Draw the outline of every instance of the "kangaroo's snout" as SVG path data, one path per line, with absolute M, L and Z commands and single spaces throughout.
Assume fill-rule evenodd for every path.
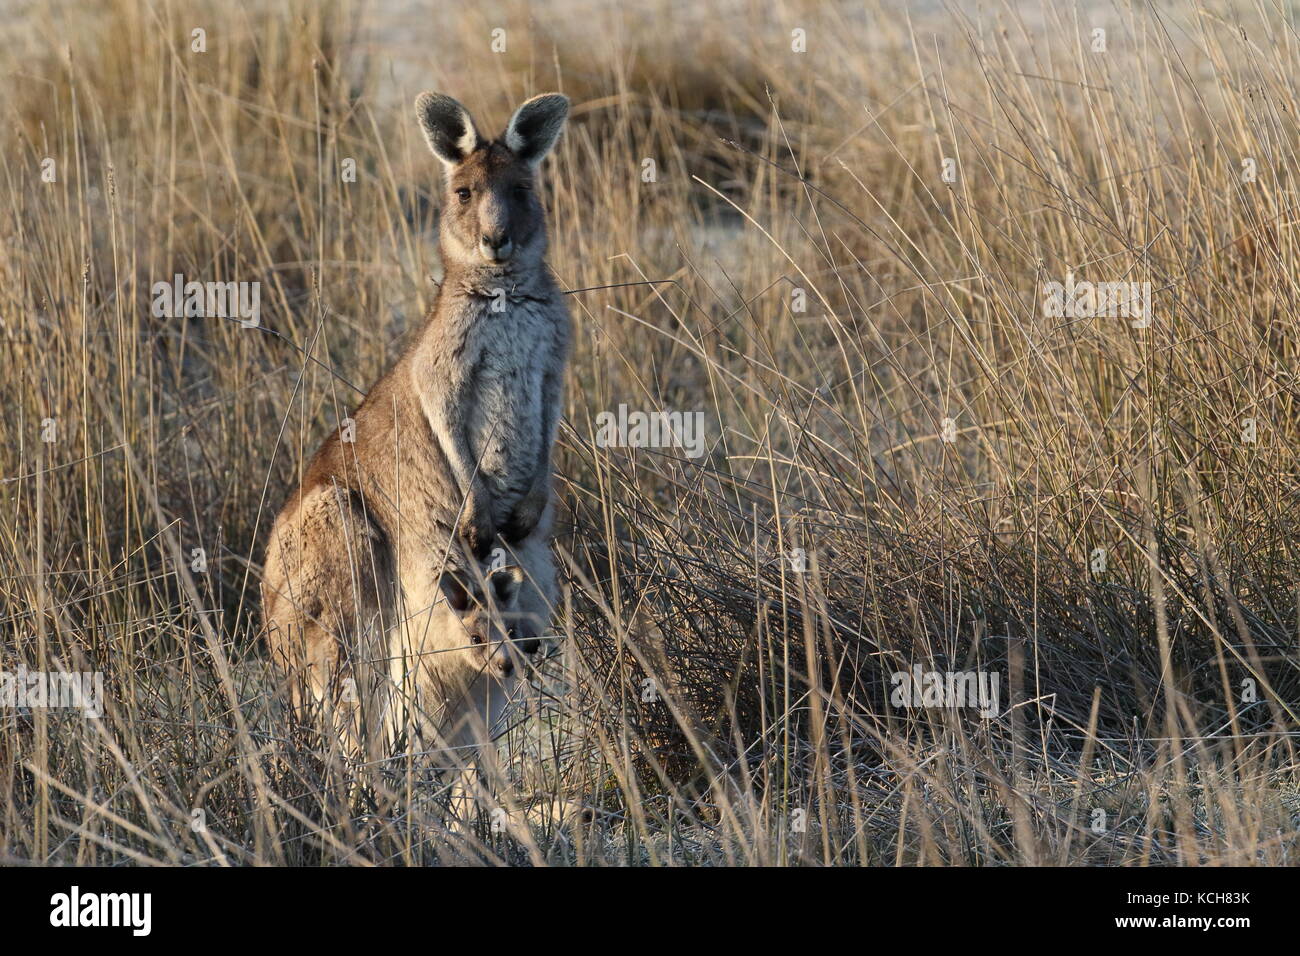
M 489 262 L 496 263 L 508 260 L 513 252 L 513 244 L 511 238 L 506 233 L 499 233 L 493 234 L 485 233 L 480 237 L 479 249 L 482 256 Z
M 513 675 L 515 667 L 514 662 L 508 651 L 498 654 L 493 661 L 493 666 L 497 674 L 504 679 Z
M 516 656 L 520 651 L 520 644 L 514 642 L 503 632 L 499 632 L 494 638 L 488 638 L 479 633 L 472 634 L 470 644 L 477 655 L 478 665 L 486 673 L 497 680 L 506 681 L 516 674 Z

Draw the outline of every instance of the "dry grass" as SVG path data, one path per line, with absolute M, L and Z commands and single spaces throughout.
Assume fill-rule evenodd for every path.
M 1297 526 L 1300 510 L 1295 208 L 1300 37 L 1274 4 L 1000 9 L 982 16 L 855 5 L 730 3 L 714 13 L 665 4 L 552 17 L 549 4 L 485 4 L 427 15 L 345 4 L 115 0 L 92 14 L 57 5 L 3 34 L 0 58 L 10 88 L 0 140 L 0 618 L 0 669 L 102 671 L 105 716 L 42 708 L 0 711 L 0 859 L 68 863 L 426 863 L 436 861 L 631 863 L 1296 863 L 1299 856 Z M 546 173 L 554 271 L 572 294 L 577 337 L 557 470 L 566 517 L 557 541 L 565 585 L 554 650 L 488 772 L 504 803 L 583 800 L 595 821 L 494 832 L 487 806 L 473 838 L 448 834 L 436 782 L 399 760 L 357 804 L 318 740 L 287 723 L 257 634 L 260 540 L 304 458 L 396 354 L 433 292 L 436 172 L 416 133 L 409 103 L 420 87 L 446 90 L 494 127 L 524 95 L 555 88 L 574 98 L 574 119 Z M 263 331 L 215 318 L 153 318 L 150 285 L 180 272 L 191 278 L 261 282 Z M 709 452 L 596 447 L 594 416 L 620 406 L 705 412 Z M 999 674 L 1000 712 L 892 706 L 889 675 L 912 666 Z M 1041 284 L 1078 279 L 1151 282 L 1154 321 L 1045 316 Z M 190 52 L 190 30 L 206 27 L 208 52 Z M 793 28 L 807 30 L 808 53 L 791 51 Z M 507 29 L 505 54 L 488 47 L 495 26 Z M 1092 52 L 1092 27 L 1106 27 L 1106 52 Z

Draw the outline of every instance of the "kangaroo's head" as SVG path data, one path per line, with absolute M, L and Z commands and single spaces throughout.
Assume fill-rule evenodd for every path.
M 518 597 L 525 575 L 519 566 L 497 569 L 486 576 L 483 587 L 471 576 L 461 571 L 449 570 L 444 572 L 441 579 L 441 588 L 450 609 L 460 621 L 464 634 L 457 637 L 457 643 L 472 657 L 475 669 L 484 671 L 494 678 L 504 681 L 512 677 L 520 654 L 533 655 L 538 649 L 541 641 L 535 637 L 517 640 L 516 629 L 521 617 L 518 611 Z
M 440 228 L 441 252 L 447 268 L 472 268 L 499 271 L 528 268 L 542 262 L 546 244 L 544 213 L 534 185 L 537 167 L 556 142 L 568 112 L 569 100 L 558 92 L 536 96 L 518 107 L 500 138 L 489 141 L 480 135 L 468 111 L 457 101 L 445 95 L 423 92 L 416 100 L 417 115 L 429 148 L 445 165 L 445 199 Z

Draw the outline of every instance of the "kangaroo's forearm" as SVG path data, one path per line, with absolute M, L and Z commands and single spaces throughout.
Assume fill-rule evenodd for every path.
M 539 453 L 537 465 L 530 487 L 533 493 L 540 491 L 548 494 L 552 473 L 553 448 L 557 435 L 560 414 L 562 381 L 560 374 L 548 373 L 543 377 L 542 396 L 542 436 L 543 440 Z
M 552 466 L 552 458 L 549 442 L 539 457 L 537 465 L 529 484 L 525 499 L 539 502 L 537 510 L 540 512 L 551 490 Z
M 472 453 L 464 425 L 458 421 L 447 403 L 424 399 L 425 409 L 434 438 L 443 452 L 461 493 L 467 500 L 482 491 L 482 479 L 478 473 L 477 462 Z

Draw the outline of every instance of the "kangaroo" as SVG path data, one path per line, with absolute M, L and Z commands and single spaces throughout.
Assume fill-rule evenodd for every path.
M 390 635 L 390 673 L 397 703 L 385 712 L 388 740 L 405 733 L 413 750 L 441 749 L 451 751 L 470 749 L 490 731 L 513 694 L 522 655 L 532 655 L 539 649 L 539 638 L 516 640 L 514 623 L 518 595 L 526 577 L 521 567 L 513 566 L 491 572 L 480 582 L 475 575 L 446 570 L 438 583 L 445 600 L 438 605 L 440 618 L 428 628 L 415 632 L 415 641 Z M 446 641 L 437 641 L 437 635 L 452 635 L 451 645 L 470 650 L 470 666 L 466 666 L 462 655 L 445 654 Z
M 545 262 L 545 219 L 535 188 L 536 169 L 561 133 L 569 101 L 556 93 L 532 98 L 517 109 L 500 140 L 481 138 L 467 111 L 450 97 L 424 93 L 416 100 L 417 117 L 430 147 L 447 169 L 439 238 L 445 275 L 433 307 L 419 333 L 345 424 L 323 443 L 274 523 L 267 546 L 262 590 L 267 639 L 273 657 L 292 679 L 295 707 L 319 703 L 334 712 L 346 747 L 387 746 L 401 729 L 444 738 L 447 747 L 481 744 L 517 680 L 516 652 L 535 653 L 557 596 L 549 538 L 552 515 L 551 462 L 570 336 L 569 314 Z M 480 565 L 499 541 L 514 557 L 515 565 L 485 574 Z
M 559 94 L 543 94 L 520 105 L 499 141 L 484 141 L 464 107 L 448 96 L 424 92 L 416 101 L 417 116 L 430 149 L 446 168 L 447 204 L 440 222 L 440 246 L 445 272 L 430 332 L 414 363 L 416 378 L 439 382 L 442 386 L 418 392 L 430 425 L 466 499 L 460 533 L 480 560 L 488 554 L 498 533 L 511 545 L 525 540 L 543 523 L 551 495 L 551 455 L 559 416 L 563 375 L 569 349 L 570 319 L 563 297 L 545 264 L 546 236 L 544 216 L 535 188 L 535 169 L 559 137 L 568 109 L 568 99 Z

